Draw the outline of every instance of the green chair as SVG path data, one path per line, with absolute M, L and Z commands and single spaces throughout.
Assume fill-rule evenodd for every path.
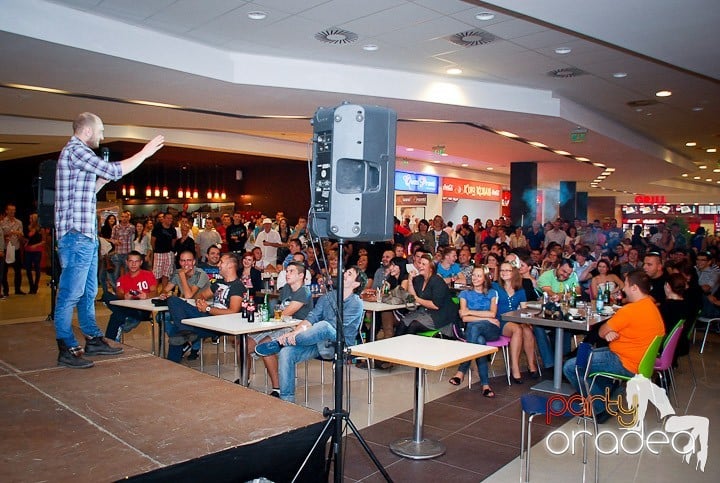
M 591 392 L 597 377 L 602 377 L 619 381 L 628 381 L 638 374 L 642 375 L 649 379 L 652 377 L 656 361 L 660 346 L 663 342 L 664 336 L 656 336 L 648 347 L 644 355 L 639 364 L 638 371 L 635 375 L 631 376 L 607 372 L 595 372 L 588 374 L 588 378 L 591 379 L 589 392 Z

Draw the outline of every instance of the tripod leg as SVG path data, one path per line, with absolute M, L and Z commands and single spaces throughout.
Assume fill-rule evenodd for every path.
M 393 481 L 390 476 L 382 465 L 366 442 L 357 429 L 352 421 L 346 416 L 346 422 L 366 453 L 371 459 L 377 468 L 381 473 L 387 482 L 390 483 Z
M 300 474 L 305 467 L 313 453 L 314 453 L 320 443 L 326 441 L 328 437 L 327 433 L 332 426 L 334 422 L 334 415 L 327 420 L 327 421 L 321 432 L 303 461 L 301 465 L 291 481 L 293 483 L 298 480 Z M 326 472 L 327 475 L 327 469 Z

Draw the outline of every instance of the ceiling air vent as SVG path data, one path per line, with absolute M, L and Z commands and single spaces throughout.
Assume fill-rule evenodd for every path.
M 628 106 L 633 108 L 640 107 L 644 107 L 651 106 L 659 104 L 658 100 L 652 99 L 641 99 L 639 100 L 635 100 L 627 102 Z
M 452 43 L 464 47 L 469 47 L 487 44 L 493 42 L 497 37 L 490 33 L 480 29 L 474 29 L 454 34 L 445 38 Z
M 339 45 L 349 44 L 356 41 L 358 38 L 358 34 L 339 28 L 329 28 L 315 34 L 316 39 L 324 43 Z
M 580 76 L 586 74 L 586 72 L 578 68 L 572 67 L 567 68 L 563 68 L 554 70 L 547 73 L 548 76 L 558 78 L 571 78 Z

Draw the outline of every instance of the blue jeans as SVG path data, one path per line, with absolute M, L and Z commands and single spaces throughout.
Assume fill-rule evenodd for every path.
M 472 322 L 466 323 L 465 333 L 467 342 L 477 344 L 485 344 L 485 342 L 498 340 L 501 334 L 501 328 L 484 319 L 483 321 Z M 477 366 L 481 384 L 485 385 L 489 384 L 489 380 L 487 360 L 486 355 L 475 359 Z M 458 368 L 459 371 L 466 375 L 472 361 L 465 361 Z
M 167 299 L 170 318 L 165 321 L 164 328 L 169 338 L 181 334 L 195 334 L 200 338 L 206 338 L 221 335 L 216 332 L 188 325 L 182 324 L 183 319 L 206 317 L 210 315 L 203 312 L 199 312 L 197 308 L 178 297 L 171 297 Z M 169 344 L 167 359 L 179 363 L 182 358 L 182 345 L 175 345 Z
M 295 367 L 297 363 L 320 356 L 328 358 L 334 356 L 334 347 L 327 342 L 336 340 L 336 328 L 326 321 L 319 321 L 303 332 L 297 334 L 295 339 L 296 344 L 282 347 L 279 356 L 280 397 L 284 400 L 295 403 Z
M 607 347 L 593 349 L 589 373 L 598 372 L 607 372 L 631 377 L 635 374 L 629 371 L 622 365 L 618 356 Z M 563 370 L 564 375 L 576 390 L 580 391 L 579 382 L 575 373 L 575 358 L 571 358 L 564 363 Z M 595 395 L 600 396 L 604 395 L 606 388 L 611 388 L 613 380 L 603 377 L 597 377 L 592 389 L 591 395 Z M 592 403 L 596 415 L 606 411 L 605 401 L 596 399 Z
M 54 322 L 56 333 L 56 338 L 61 340 L 69 347 L 77 347 L 78 343 L 72 329 L 73 308 L 77 307 L 80 328 L 83 334 L 88 337 L 95 337 L 104 335 L 96 324 L 95 307 L 95 298 L 97 294 L 98 240 L 90 238 L 72 229 L 60 238 L 57 245 L 59 261 L 62 270 L 60 275 L 54 314 Z
M 114 305 L 109 302 L 118 299 L 117 295 L 106 293 L 102 295 L 102 299 L 111 312 L 110 318 L 106 328 L 105 337 L 114 340 L 118 340 L 118 329 L 128 323 L 136 326 L 142 321 L 149 320 L 150 315 L 147 311 Z M 122 332 L 128 332 L 124 328 Z
M 111 260 L 114 265 L 113 273 L 109 274 L 113 289 L 115 288 L 118 279 L 120 275 L 121 270 L 125 267 L 128 255 L 127 253 L 119 254 L 121 253 L 116 253 L 111 256 Z

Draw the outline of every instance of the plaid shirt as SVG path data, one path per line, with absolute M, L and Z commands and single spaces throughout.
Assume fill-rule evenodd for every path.
M 122 176 L 122 169 L 120 163 L 107 162 L 97 155 L 77 137 L 73 136 L 62 150 L 58 162 L 56 174 L 55 215 L 56 236 L 58 240 L 73 229 L 91 238 L 96 239 L 97 235 L 96 193 L 95 184 L 98 176 L 109 180 L 119 180 Z
M 118 242 L 115 247 L 115 252 L 119 254 L 128 254 L 132 249 L 132 244 L 135 233 L 135 227 L 130 223 L 124 226 L 120 222 L 119 224 L 114 225 L 112 231 L 112 239 L 117 240 Z

